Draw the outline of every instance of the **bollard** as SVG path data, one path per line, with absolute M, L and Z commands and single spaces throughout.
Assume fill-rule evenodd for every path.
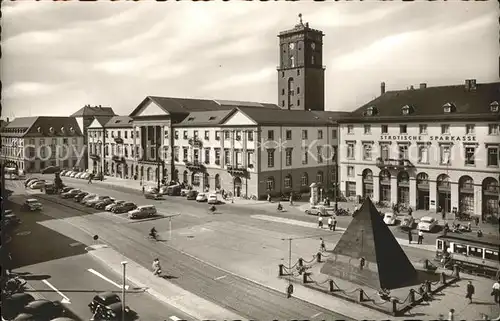
M 299 258 L 298 261 L 298 266 L 301 267 L 303 266 L 303 258 Z
M 396 298 L 392 298 L 391 300 L 392 304 L 392 311 L 393 315 L 396 315 L 398 311 L 397 309 L 397 305 L 398 301 Z
M 317 256 L 317 263 L 321 263 L 321 254 L 319 251 L 316 256 Z
M 453 276 L 458 279 L 460 279 L 460 269 L 458 265 L 456 264 L 454 264 L 453 269 Z
M 427 270 L 429 269 L 429 260 L 425 259 L 424 264 L 424 269 Z
M 431 282 L 429 281 L 425 281 L 426 292 L 429 294 L 431 293 Z
M 446 284 L 446 275 L 443 271 L 442 273 L 441 271 L 440 280 L 442 284 Z
M 283 264 L 279 264 L 279 276 L 283 276 L 284 274 L 283 272 L 284 266 Z
M 303 282 L 305 285 L 308 281 L 307 280 L 307 278 L 309 274 L 308 272 L 304 272 L 303 275 Z
M 359 291 L 359 302 L 363 302 L 364 300 L 364 292 L 361 288 Z
M 412 306 L 415 302 L 415 291 L 414 289 L 410 289 L 409 296 L 409 301 Z
M 335 290 L 334 286 L 334 282 L 333 280 L 329 280 L 329 288 L 330 292 L 334 292 Z

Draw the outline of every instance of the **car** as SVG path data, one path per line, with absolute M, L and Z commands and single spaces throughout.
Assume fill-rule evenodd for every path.
M 45 184 L 45 188 L 44 189 L 46 194 L 54 194 L 58 191 L 57 190 L 54 184 L 50 183 L 49 184 Z
M 417 228 L 418 230 L 430 232 L 435 229 L 435 228 L 437 225 L 437 220 L 432 217 L 428 216 L 423 216 L 425 217 L 420 218 Z
M 82 192 L 81 190 L 77 189 L 73 189 L 65 193 L 63 193 L 62 192 L 61 197 L 65 199 L 76 197 L 75 196 Z
M 159 200 L 164 199 L 162 195 L 163 194 L 155 193 L 145 193 L 144 196 L 147 199 Z
M 123 307 L 119 296 L 111 292 L 105 292 L 97 294 L 93 299 L 92 302 L 88 305 L 92 314 L 95 315 L 95 319 L 102 320 L 110 321 L 121 320 L 123 309 L 125 312 L 125 317 L 128 319 L 132 319 L 135 313 L 127 306 Z
M 168 190 L 168 186 L 161 186 L 159 192 L 160 194 L 165 195 L 166 195 Z
M 403 217 L 400 224 L 400 227 L 404 229 L 412 229 L 414 225 L 415 221 L 412 215 L 407 215 Z
M 59 317 L 57 318 L 49 320 L 51 321 L 76 321 L 76 320 L 66 317 Z
M 384 212 L 384 216 L 383 220 L 386 225 L 395 225 L 396 223 L 396 215 L 394 213 L 390 212 L 386 212 L 385 214 Z
M 27 179 L 26 178 L 24 185 L 26 186 L 24 187 L 29 187 L 29 185 L 35 181 L 39 180 L 37 179 L 39 178 L 32 177 Z
M 87 192 L 81 192 L 79 193 L 73 197 L 73 199 L 75 202 L 79 202 L 85 197 L 90 194 Z
M 84 179 L 88 179 L 90 177 L 91 173 L 84 173 L 80 178 Z
M 22 312 L 33 316 L 35 320 L 44 321 L 49 321 L 54 318 L 63 316 L 65 311 L 64 307 L 61 302 L 57 301 L 51 301 L 44 299 L 40 299 L 32 301 L 25 305 Z
M 69 187 L 64 187 L 61 189 L 61 193 L 65 193 L 70 191 L 75 188 Z
M 207 203 L 210 204 L 219 204 L 220 201 L 219 200 L 217 194 L 209 194 L 208 196 Z
M 86 204 L 86 202 L 93 199 L 99 195 L 95 194 L 91 193 L 92 194 L 89 194 L 83 198 L 80 202 L 82 204 Z
M 191 189 L 184 188 L 184 189 L 181 188 L 180 192 L 180 196 L 184 196 L 185 197 L 190 190 L 191 192 Z
M 124 213 L 128 212 L 137 208 L 137 205 L 131 202 L 123 202 L 125 203 L 116 206 L 114 207 L 112 212 L 115 213 Z
M 22 211 L 23 210 L 35 211 L 42 210 L 43 206 L 41 202 L 37 199 L 33 198 L 29 199 L 27 199 L 21 207 Z
M 305 214 L 310 215 L 322 216 L 333 215 L 333 213 L 329 213 L 334 210 L 321 205 L 314 205 L 316 206 L 311 206 L 310 208 L 305 210 Z
M 45 186 L 45 181 L 43 180 L 37 180 L 35 181 L 31 183 L 30 182 L 29 188 L 32 189 L 43 189 Z
M 180 185 L 172 185 L 167 187 L 167 195 L 172 196 L 181 196 L 181 189 Z
M 79 173 L 75 174 L 74 178 L 79 178 L 85 173 L 81 172 L 77 172 Z
M 2 222 L 6 227 L 9 226 L 15 226 L 20 224 L 21 222 L 20 218 L 10 210 L 5 210 L 2 220 Z
M 68 171 L 69 170 L 62 170 L 59 174 L 60 176 L 64 176 Z
M 89 200 L 84 204 L 88 207 L 93 207 L 98 203 L 108 198 L 111 198 L 108 196 L 97 196 L 94 198 Z
M 75 172 L 72 172 L 74 171 L 68 170 L 69 171 L 65 172 L 63 176 L 68 177 Z
M 286 192 L 281 195 L 281 201 L 286 202 L 284 201 L 288 202 L 290 199 L 290 192 Z M 301 193 L 293 193 L 293 201 L 297 201 L 301 200 L 302 196 Z
M 186 198 L 188 200 L 196 200 L 197 196 L 198 196 L 198 192 L 193 190 L 192 190 L 188 192 L 187 191 Z
M 126 201 L 122 200 L 115 200 L 114 202 L 106 206 L 105 209 L 107 211 L 111 211 L 117 206 L 124 203 Z
M 128 212 L 128 218 L 133 219 L 138 219 L 151 217 L 157 214 L 157 211 L 154 205 L 144 205 L 136 208 Z
M 73 172 L 68 176 L 71 178 L 75 178 L 76 176 L 77 174 L 78 176 L 78 172 Z
M 109 205 L 114 203 L 115 200 L 112 198 L 108 198 L 96 203 L 94 207 L 97 209 L 105 209 L 105 207 Z
M 51 174 L 56 173 L 61 171 L 61 170 L 59 166 L 49 166 L 41 170 L 41 174 Z
M 144 193 L 157 193 L 159 192 L 157 187 L 153 186 L 146 186 L 144 191 L 146 192 Z
M 204 202 L 208 201 L 208 198 L 206 193 L 199 193 L 196 197 L 196 201 L 199 202 Z
M 18 314 L 22 312 L 24 307 L 30 302 L 35 301 L 34 297 L 30 294 L 26 293 L 15 293 L 2 299 L 2 309 L 1 313 L 3 319 L 10 320 L 17 316 Z

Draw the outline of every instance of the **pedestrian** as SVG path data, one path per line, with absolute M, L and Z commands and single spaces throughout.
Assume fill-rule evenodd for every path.
M 410 245 L 412 241 L 412 232 L 410 228 L 408 231 L 408 241 Z
M 145 187 L 143 184 L 142 189 L 142 193 L 145 194 Z
M 335 216 L 333 219 L 332 230 L 335 231 L 336 229 L 337 222 Z
M 450 309 L 449 311 L 448 318 L 449 321 L 454 321 L 454 314 L 455 310 L 454 309 Z
M 412 215 L 412 211 L 413 211 L 411 207 L 409 207 L 408 211 L 408 215 L 411 216 Z
M 160 262 L 158 258 L 155 258 L 152 265 L 153 271 L 153 275 L 157 276 L 161 276 L 162 271 L 161 268 Z
M 328 226 L 329 230 L 332 230 L 333 222 L 332 217 L 329 217 L 328 220 Z
M 422 244 L 423 238 L 423 234 L 422 230 L 419 230 L 418 233 L 418 244 Z
M 322 216 L 319 216 L 318 221 L 318 226 L 319 228 L 323 228 L 323 220 Z
M 500 303 L 500 284 L 498 279 L 494 284 L 493 283 L 491 295 L 494 296 L 494 302 L 496 303 Z
M 269 192 L 267 198 L 268 202 L 271 202 L 272 200 L 271 195 Z
M 287 288 L 287 298 L 290 298 L 292 296 L 293 292 L 293 287 L 292 283 L 290 283 Z
M 92 184 L 92 180 L 94 176 L 94 174 L 92 173 L 89 175 L 88 184 Z
M 477 216 L 474 218 L 475 222 L 475 226 L 477 227 L 479 223 L 479 217 Z
M 469 280 L 466 289 L 466 299 L 467 297 L 469 299 L 469 303 L 472 303 L 472 297 L 475 291 L 474 285 L 473 287 L 471 280 L 470 282 Z
M 326 251 L 326 248 L 324 240 L 321 238 L 320 239 L 320 251 L 322 252 Z
M 442 210 L 441 208 L 441 212 L 442 220 L 446 220 L 446 213 L 443 208 Z

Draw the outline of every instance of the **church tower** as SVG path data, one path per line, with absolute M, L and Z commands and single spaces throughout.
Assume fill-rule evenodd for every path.
M 324 75 L 325 69 L 322 58 L 323 32 L 319 30 L 311 29 L 308 23 L 303 23 L 302 18 L 302 14 L 299 14 L 299 22 L 293 29 L 281 32 L 278 36 L 279 38 L 279 58 L 280 60 L 278 68 L 278 104 L 282 109 L 295 110 L 307 110 L 324 111 L 325 92 L 324 87 Z

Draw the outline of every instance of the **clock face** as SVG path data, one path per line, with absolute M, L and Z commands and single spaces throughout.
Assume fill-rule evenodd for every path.
M 311 43 L 311 48 L 314 50 L 316 46 L 315 43 Z
M 292 51 L 295 47 L 295 44 L 294 43 L 290 43 L 289 46 L 289 47 Z

